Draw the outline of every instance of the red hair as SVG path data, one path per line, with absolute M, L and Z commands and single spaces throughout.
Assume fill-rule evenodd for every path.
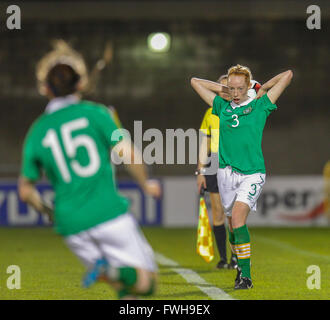
M 249 86 L 252 79 L 252 74 L 249 68 L 245 66 L 242 66 L 238 64 L 236 66 L 232 66 L 232 67 L 228 69 L 228 74 L 227 72 L 228 79 L 230 75 L 243 75 L 245 78 L 247 85 Z

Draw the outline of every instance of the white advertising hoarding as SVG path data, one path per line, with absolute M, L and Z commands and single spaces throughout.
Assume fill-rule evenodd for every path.
M 312 226 L 325 225 L 329 222 L 323 212 L 323 208 L 324 194 L 323 190 L 324 186 L 322 176 L 273 176 L 267 178 L 266 183 L 257 204 L 257 212 L 250 212 L 248 219 L 248 225 L 261 226 Z M 195 177 L 183 178 L 164 178 L 164 209 L 163 224 L 169 226 L 193 226 L 198 224 L 198 197 Z M 208 205 L 210 219 L 212 222 L 212 217 L 209 204 Z M 208 204 L 208 193 L 206 193 L 205 197 Z
M 324 201 L 323 180 L 322 176 L 273 176 L 267 178 L 266 183 L 257 204 L 257 212 L 251 212 L 248 218 L 248 225 L 253 226 L 318 226 L 327 225 L 329 220 L 325 215 L 323 205 Z M 141 189 L 133 181 L 119 182 L 119 191 L 130 200 L 130 209 L 141 225 L 173 227 L 186 227 L 197 226 L 199 210 L 199 196 L 197 192 L 196 177 L 165 177 L 161 179 L 163 190 L 163 195 L 161 199 L 157 200 L 144 195 Z M 47 221 L 34 210 L 20 201 L 17 192 L 17 182 L 2 182 L 0 184 L 0 226 L 21 226 L 50 225 Z M 45 183 L 37 185 L 43 198 L 49 201 L 53 200 L 53 192 L 49 184 Z M 212 223 L 212 216 L 209 203 L 208 192 L 205 196 L 210 219 Z

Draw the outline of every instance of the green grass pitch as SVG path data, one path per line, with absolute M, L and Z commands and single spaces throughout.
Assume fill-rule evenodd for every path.
M 177 228 L 169 229 L 157 227 L 144 227 L 143 231 L 155 251 L 178 263 L 181 268 L 192 270 L 212 286 L 219 288 L 235 299 L 240 300 L 328 300 L 330 296 L 330 228 L 250 228 L 252 252 L 252 275 L 254 288 L 250 290 L 235 291 L 233 287 L 236 271 L 232 270 L 216 270 L 215 266 L 218 260 L 218 256 L 209 264 L 196 254 L 196 228 Z M 51 228 L 39 228 L 0 228 L 0 300 L 103 300 L 116 298 L 115 292 L 104 283 L 100 283 L 89 289 L 83 289 L 80 285 L 84 268 L 78 260 L 69 250 L 61 237 L 55 234 Z M 170 266 L 159 265 L 159 282 L 157 294 L 150 299 L 157 300 L 207 300 L 211 298 L 200 290 L 194 282 L 188 282 Z M 21 289 L 9 289 L 7 284 L 12 274 L 6 269 L 13 264 L 20 267 Z M 308 273 L 308 267 L 313 265 L 319 267 L 321 288 L 308 289 L 308 283 L 317 284 L 312 278 L 316 273 Z

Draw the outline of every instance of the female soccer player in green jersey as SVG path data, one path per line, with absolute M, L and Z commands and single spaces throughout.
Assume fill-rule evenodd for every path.
M 112 135 L 123 131 L 117 125 L 112 113 L 103 105 L 80 99 L 81 81 L 87 78 L 83 60 L 65 44 L 61 42 L 60 47 L 43 58 L 37 69 L 40 92 L 46 95 L 50 100 L 43 114 L 31 126 L 24 142 L 22 168 L 19 183 L 19 194 L 21 199 L 39 211 L 54 216 L 55 230 L 64 237 L 66 243 L 88 269 L 83 279 L 83 286 L 88 287 L 100 279 L 106 280 L 117 290 L 119 299 L 133 298 L 137 295 L 148 295 L 153 293 L 157 274 L 157 266 L 155 262 L 152 249 L 144 237 L 136 221 L 130 213 L 128 200 L 118 192 L 114 172 L 110 162 L 111 150 L 115 150 L 124 161 L 128 170 L 138 182 L 144 192 L 152 196 L 159 197 L 161 193 L 160 185 L 156 181 L 147 179 L 147 173 L 140 154 L 128 138 L 114 139 Z M 44 203 L 34 184 L 41 178 L 41 171 L 45 172 L 55 191 L 55 209 Z
M 212 107 L 209 107 L 205 113 L 200 129 L 202 134 L 201 147 L 197 169 L 195 173 L 197 177 L 197 183 L 199 194 L 202 187 L 203 187 L 205 191 L 209 192 L 211 205 L 211 210 L 213 218 L 213 230 L 219 253 L 221 259 L 217 265 L 218 269 L 227 268 L 237 269 L 237 259 L 236 254 L 232 252 L 232 256 L 229 264 L 227 264 L 226 245 L 226 239 L 225 216 L 221 202 L 219 193 L 217 177 L 217 171 L 219 167 L 218 155 L 219 135 L 219 116 L 212 114 Z M 261 85 L 256 80 L 251 80 L 251 87 L 248 91 L 248 96 L 251 98 L 255 98 Z M 220 76 L 217 82 L 227 87 L 227 74 Z M 228 93 L 220 92 L 219 95 L 226 100 L 231 101 L 231 97 Z M 206 165 L 201 165 L 206 162 L 209 155 L 210 162 Z
M 261 146 L 263 130 L 268 116 L 274 110 L 278 108 L 275 104 L 277 100 L 291 81 L 293 74 L 291 70 L 286 71 L 277 75 L 263 85 L 259 90 L 256 99 L 248 98 L 248 91 L 251 85 L 252 74 L 248 68 L 237 64 L 228 70 L 228 83 L 227 87 L 212 81 L 196 78 L 191 78 L 191 84 L 194 89 L 207 104 L 213 108 L 212 113 L 220 117 L 219 154 L 218 186 L 223 206 L 229 222 L 229 240 L 233 250 L 236 254 L 238 259 L 238 272 L 235 282 L 235 289 L 246 289 L 254 287 L 251 279 L 250 260 L 251 254 L 249 233 L 246 223 L 249 212 L 256 210 L 256 203 L 265 182 L 265 165 Z M 230 93 L 231 101 L 226 101 L 217 94 L 224 92 Z

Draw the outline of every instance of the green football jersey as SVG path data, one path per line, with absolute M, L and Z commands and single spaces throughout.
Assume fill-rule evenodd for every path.
M 267 118 L 271 112 L 278 107 L 271 102 L 266 94 L 260 98 L 255 100 L 250 99 L 239 106 L 232 102 L 227 101 L 218 96 L 214 98 L 212 113 L 220 117 L 219 155 L 219 163 L 220 169 L 230 165 L 233 170 L 243 174 L 266 173 L 264 159 L 262 151 L 262 139 L 263 131 Z
M 38 180 L 41 176 L 42 168 L 52 185 L 55 193 L 55 228 L 57 232 L 65 236 L 85 230 L 123 214 L 128 211 L 128 200 L 118 193 L 115 178 L 110 161 L 110 149 L 117 143 L 111 139 L 113 132 L 118 129 L 109 111 L 105 106 L 86 101 L 76 101 L 76 103 L 63 106 L 52 112 L 45 113 L 36 120 L 30 128 L 25 140 L 23 150 L 22 176 L 32 181 Z

